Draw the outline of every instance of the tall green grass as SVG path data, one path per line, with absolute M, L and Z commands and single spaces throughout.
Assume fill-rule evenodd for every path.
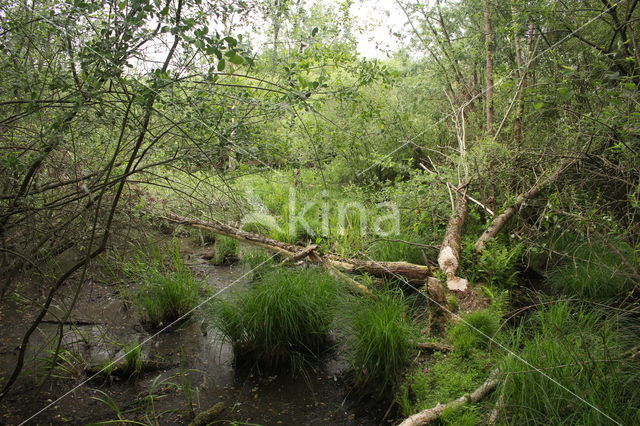
M 124 272 L 139 285 L 133 294 L 133 302 L 139 310 L 145 322 L 151 326 L 157 328 L 172 322 L 176 320 L 191 310 L 199 302 L 201 284 L 193 275 L 182 259 L 178 243 L 174 241 L 173 248 L 169 253 L 168 260 L 164 257 L 159 248 L 155 248 L 148 254 L 141 252 L 133 259 L 123 265 Z
M 446 355 L 437 352 L 423 365 L 419 366 L 406 377 L 397 394 L 397 401 L 403 414 L 407 416 L 435 406 L 439 403 L 446 403 L 471 392 L 485 381 L 496 359 L 496 354 L 476 351 L 468 355 L 456 352 Z M 467 424 L 469 420 L 473 420 L 470 424 L 480 424 L 478 413 L 473 410 L 465 410 L 443 416 L 442 424 L 458 425 Z
M 238 249 L 239 245 L 238 240 L 228 237 L 221 235 L 217 236 L 215 241 L 213 257 L 210 262 L 216 265 L 221 265 L 237 260 L 238 254 Z
M 259 277 L 273 270 L 275 267 L 274 255 L 262 249 L 245 245 L 240 247 L 238 255 L 242 263 L 248 266 L 253 273 L 253 277 Z
M 501 367 L 504 378 L 497 392 L 504 396 L 504 421 L 510 424 L 613 424 L 612 418 L 620 424 L 638 424 L 640 420 L 640 361 L 632 358 L 630 350 L 637 341 L 637 329 L 607 313 L 565 303 L 559 303 L 540 311 L 526 325 L 534 331 L 526 333 L 521 330 L 515 337 L 514 347 L 519 357 L 507 357 Z
M 487 344 L 496 334 L 500 325 L 500 313 L 492 309 L 487 309 L 475 311 L 463 316 L 461 320 L 454 324 L 448 331 L 448 337 L 457 352 L 466 354 L 475 349 L 481 349 L 485 348 Z
M 380 261 L 404 261 L 416 264 L 423 264 L 425 257 L 423 253 L 424 248 L 408 243 L 417 242 L 413 236 L 401 234 L 389 240 L 382 240 L 374 242 L 370 247 L 368 253 L 370 258 Z
M 219 301 L 215 307 L 213 323 L 226 339 L 232 343 L 237 361 L 244 362 L 255 362 L 267 368 L 292 366 L 303 356 L 318 354 L 329 343 L 329 333 L 334 314 L 334 307 L 342 290 L 342 285 L 330 275 L 316 268 L 307 269 L 287 269 L 270 272 L 264 275 L 256 285 L 235 295 L 232 299 Z
M 634 281 L 633 274 L 612 248 L 600 242 L 594 242 L 583 244 L 576 248 L 570 249 L 571 256 L 552 271 L 549 277 L 549 282 L 559 293 L 595 300 L 609 300 L 625 297 L 627 292 L 633 288 Z M 638 257 L 628 245 L 621 243 L 614 243 L 618 252 L 626 258 L 628 264 L 638 264 Z
M 385 291 L 377 294 L 375 299 L 361 298 L 352 298 L 343 308 L 341 327 L 344 327 L 341 346 L 350 365 L 351 375 L 354 385 L 374 397 L 379 398 L 394 390 L 400 381 L 402 372 L 409 363 L 415 351 L 414 344 L 419 334 L 417 328 L 412 322 L 402 293 L 398 291 Z

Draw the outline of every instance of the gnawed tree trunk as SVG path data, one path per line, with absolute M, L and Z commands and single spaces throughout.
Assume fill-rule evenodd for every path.
M 257 234 L 244 231 L 232 226 L 220 223 L 187 218 L 171 214 L 163 218 L 172 222 L 195 228 L 209 231 L 235 239 L 282 255 L 288 258 L 295 258 L 306 251 L 307 258 L 310 262 L 319 264 L 323 263 L 331 267 L 348 272 L 357 273 L 366 273 L 380 277 L 401 277 L 410 281 L 424 283 L 433 273 L 433 267 L 429 266 L 412 264 L 407 262 L 394 262 L 368 261 L 341 257 L 333 254 L 318 255 L 315 251 L 303 246 L 286 243 Z
M 446 404 L 438 404 L 434 407 L 420 412 L 409 417 L 402 422 L 399 426 L 417 426 L 431 423 L 438 420 L 446 410 L 454 410 L 459 408 L 468 403 L 476 403 L 482 400 L 494 390 L 498 383 L 498 370 L 494 370 L 489 376 L 487 380 L 479 387 L 470 394 L 462 396 Z
M 546 177 L 537 182 L 526 192 L 521 194 L 516 198 L 515 202 L 500 214 L 495 216 L 491 224 L 480 237 L 475 244 L 475 248 L 477 252 L 482 252 L 488 241 L 496 236 L 508 221 L 526 201 L 536 197 L 544 187 L 556 181 L 562 174 L 566 170 L 578 160 L 571 158 L 562 162 L 556 170 Z
M 468 198 L 464 194 L 456 196 L 454 211 L 449 221 L 438 258 L 438 264 L 440 268 L 447 276 L 447 287 L 451 290 L 456 290 L 465 291 L 468 287 L 468 280 L 456 276 L 460 261 L 461 244 L 460 244 L 462 228 L 464 224 L 468 211 Z

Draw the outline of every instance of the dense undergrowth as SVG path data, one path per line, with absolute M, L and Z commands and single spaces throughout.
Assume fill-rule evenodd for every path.
M 295 370 L 328 353 L 346 362 L 344 381 L 354 394 L 393 401 L 403 416 L 470 393 L 497 368 L 498 388 L 482 402 L 446 412 L 439 421 L 451 425 L 487 423 L 494 414 L 496 424 L 639 424 L 640 200 L 640 1 L 634 0 L 562 2 L 542 0 L 342 1 L 68 1 L 34 0 L 30 2 L 4 1 L 0 15 L 0 258 L 0 416 L 7 398 L 54 401 L 57 396 L 48 380 L 78 380 L 98 343 L 124 356 L 124 376 L 137 380 L 145 360 L 138 337 L 182 331 L 168 325 L 190 317 L 213 292 L 194 272 L 242 263 L 251 281 L 244 289 L 213 297 L 200 320 L 208 321 L 232 344 L 238 363 Z M 401 261 L 437 267 L 440 249 L 461 231 L 458 276 L 469 281 L 477 301 L 442 288 L 446 310 L 435 305 L 423 283 L 349 276 L 366 284 L 374 296 L 371 300 L 350 294 L 345 278 L 241 244 L 234 239 L 171 224 L 171 215 L 224 223 L 274 239 L 360 260 Z M 85 319 L 81 304 L 94 304 L 94 287 L 103 299 L 117 302 L 135 324 L 136 339 L 112 338 L 112 318 Z M 374 59 L 360 52 L 365 29 L 392 35 L 397 43 Z M 503 212 L 514 213 L 480 253 L 475 242 Z M 375 25 L 367 19 L 388 6 L 390 14 Z M 172 233 L 192 249 L 165 242 Z M 0 417 L 1 423 L 22 423 L 22 419 Z M 151 413 L 157 396 L 145 395 Z M 452 213 L 468 203 L 458 222 Z M 163 392 L 160 378 L 148 390 Z M 435 342 L 441 351 L 417 348 Z M 404 20 L 398 29 L 391 8 Z M 444 283 L 447 274 L 437 270 L 433 275 Z M 142 421 L 160 423 L 152 414 Z

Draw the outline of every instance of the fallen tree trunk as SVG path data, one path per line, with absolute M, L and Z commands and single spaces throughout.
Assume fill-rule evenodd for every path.
M 475 250 L 479 253 L 483 251 L 488 241 L 496 236 L 508 221 L 526 201 L 536 197 L 544 187 L 556 181 L 562 174 L 566 170 L 578 160 L 572 158 L 563 161 L 553 173 L 535 183 L 528 191 L 519 195 L 516 199 L 514 203 L 497 216 L 495 216 L 491 224 L 479 238 L 475 245 Z
M 498 381 L 498 371 L 494 370 L 489 376 L 487 380 L 479 387 L 470 394 L 462 396 L 446 404 L 438 404 L 434 407 L 420 412 L 409 417 L 402 422 L 399 426 L 416 426 L 431 423 L 439 419 L 445 410 L 455 410 L 468 403 L 476 403 L 483 399 L 496 388 Z
M 429 266 L 412 264 L 407 262 L 393 262 L 369 261 L 345 258 L 332 254 L 318 255 L 314 250 L 307 247 L 286 243 L 257 234 L 244 231 L 232 226 L 220 223 L 182 217 L 171 214 L 162 218 L 172 222 L 195 228 L 209 231 L 235 239 L 282 255 L 288 258 L 299 259 L 303 253 L 307 260 L 313 263 L 327 265 L 347 272 L 358 273 L 366 273 L 380 277 L 402 277 L 410 281 L 417 281 L 422 283 L 432 275 L 433 267 Z

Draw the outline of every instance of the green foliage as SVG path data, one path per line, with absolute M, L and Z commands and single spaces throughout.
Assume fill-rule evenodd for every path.
M 515 287 L 518 283 L 517 279 L 518 275 L 517 265 L 523 250 L 523 245 L 519 244 L 506 245 L 499 239 L 494 239 L 487 244 L 485 248 L 479 256 L 473 250 L 473 243 L 470 241 L 466 244 L 463 253 L 463 258 L 464 276 L 471 280 L 471 282 L 480 282 L 492 286 L 509 289 Z
M 214 247 L 214 255 L 210 262 L 216 265 L 220 265 L 228 263 L 233 261 L 237 259 L 238 246 L 239 246 L 238 240 L 230 237 L 219 235 L 216 239 Z
M 327 345 L 336 302 L 342 291 L 340 283 L 330 275 L 316 268 L 306 269 L 286 269 L 270 272 L 262 276 L 261 280 L 252 287 L 235 295 L 230 300 L 219 300 L 214 309 L 214 324 L 224 337 L 231 342 L 238 361 L 253 361 L 268 368 L 287 366 L 293 366 L 300 356 L 315 355 Z
M 147 323 L 151 326 L 157 328 L 175 321 L 187 313 L 198 303 L 200 296 L 201 283 L 193 275 L 184 262 L 180 254 L 179 244 L 175 242 L 170 254 L 170 264 L 166 267 L 164 258 L 159 248 L 155 248 L 150 254 L 139 253 L 133 260 L 124 264 L 123 269 L 128 276 L 139 283 L 138 287 L 133 296 L 133 300 Z
M 240 246 L 238 255 L 241 261 L 248 266 L 255 276 L 259 277 L 273 270 L 275 266 L 274 255 L 262 249 L 252 247 L 246 245 Z
M 137 342 L 132 342 L 123 346 L 123 350 L 125 354 L 125 366 L 123 370 L 123 375 L 130 378 L 138 376 L 142 370 L 143 359 L 142 361 L 142 345 Z
M 444 411 L 440 420 L 444 425 L 459 426 L 474 426 L 482 424 L 479 410 L 476 406 L 465 406 L 455 409 L 448 409 Z
M 369 258 L 381 261 L 403 261 L 416 264 L 424 264 L 424 258 L 422 249 L 418 246 L 409 244 L 407 243 L 416 242 L 409 236 L 399 235 L 393 239 L 408 241 L 407 242 L 399 241 L 380 240 L 372 244 L 369 253 Z
M 346 328 L 341 344 L 351 368 L 353 383 L 361 390 L 377 398 L 382 398 L 390 389 L 394 389 L 400 381 L 402 372 L 406 368 L 414 353 L 413 342 L 417 341 L 418 333 L 417 328 L 412 324 L 404 298 L 400 291 L 386 291 L 376 293 L 376 299 L 360 298 L 352 300 L 344 306 L 340 324 Z
M 486 347 L 487 343 L 496 335 L 500 325 L 500 313 L 492 309 L 485 309 L 472 312 L 464 316 L 448 330 L 448 337 L 451 341 L 456 351 L 464 354 L 468 353 L 474 349 L 480 349 Z
M 83 356 L 76 349 L 69 347 L 61 347 L 56 356 L 55 348 L 49 348 L 44 351 L 44 357 L 39 359 L 43 364 L 44 368 L 42 371 L 38 370 L 38 373 L 45 377 L 50 372 L 52 378 L 65 380 L 74 379 L 82 375 L 87 362 Z
M 572 251 L 571 258 L 566 260 L 552 271 L 549 277 L 549 282 L 554 289 L 563 294 L 594 300 L 603 300 L 620 299 L 626 297 L 628 291 L 632 289 L 634 282 L 632 273 L 615 251 L 601 242 L 594 242 L 581 245 Z M 629 246 L 618 242 L 616 249 L 625 258 L 629 264 L 638 264 L 638 257 Z
M 495 361 L 495 355 L 490 353 L 473 352 L 468 357 L 455 352 L 447 355 L 436 352 L 427 362 L 426 367 L 420 366 L 407 376 L 398 393 L 397 400 L 404 415 L 410 415 L 422 410 L 433 407 L 439 403 L 446 403 L 472 391 L 485 381 Z M 466 424 L 467 419 L 476 417 L 477 413 L 473 410 L 464 410 L 447 413 L 443 420 L 447 424 Z
M 505 376 L 497 392 L 505 396 L 505 417 L 511 424 L 607 424 L 611 422 L 602 412 L 620 424 L 637 424 L 640 405 L 640 362 L 628 356 L 637 330 L 623 319 L 577 305 L 572 305 L 563 302 L 546 308 L 538 312 L 526 326 L 532 328 L 533 332 L 518 331 L 513 346 L 519 357 L 507 357 L 500 367 Z

